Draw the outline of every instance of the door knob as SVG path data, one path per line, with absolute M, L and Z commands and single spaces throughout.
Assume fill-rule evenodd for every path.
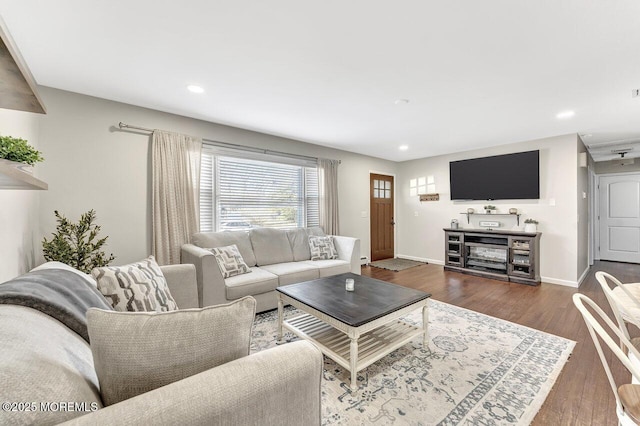
M 393 220 L 389 223 L 393 226 L 395 225 L 395 221 Z

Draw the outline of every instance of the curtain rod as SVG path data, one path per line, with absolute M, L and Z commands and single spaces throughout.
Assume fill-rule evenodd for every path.
M 313 160 L 317 160 L 320 158 L 309 156 L 293 154 L 284 152 L 245 146 L 243 145 L 217 141 L 204 138 L 202 140 L 210 144 L 222 147 L 226 147 L 262 153 L 303 159 Z M 126 124 L 120 121 L 118 125 L 120 129 L 130 129 L 143 131 L 153 133 L 155 129 L 153 129 L 137 126 Z M 342 160 L 337 160 L 340 165 Z

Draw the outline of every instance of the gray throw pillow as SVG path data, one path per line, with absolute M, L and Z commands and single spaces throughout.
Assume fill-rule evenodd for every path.
M 96 279 L 99 290 L 110 303 L 116 311 L 172 311 L 178 309 L 177 305 L 170 292 L 165 278 L 154 257 L 150 257 L 142 261 L 123 266 L 94 268 L 91 275 Z
M 216 260 L 224 279 L 231 277 L 251 272 L 251 270 L 244 261 L 236 245 L 232 245 L 223 247 L 218 247 L 209 249 L 213 254 Z
M 248 296 L 231 303 L 199 309 L 189 309 L 163 313 L 120 312 L 91 309 L 87 312 L 88 327 L 94 363 L 99 382 L 101 395 L 105 406 L 111 405 L 248 355 L 250 344 L 251 330 L 256 308 L 255 298 Z
M 311 260 L 319 260 L 336 259 L 338 256 L 337 250 L 336 250 L 331 236 L 315 236 L 311 235 L 313 236 L 309 236 L 309 244 L 311 256 Z

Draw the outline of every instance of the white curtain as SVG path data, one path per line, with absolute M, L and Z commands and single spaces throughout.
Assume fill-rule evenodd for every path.
M 339 160 L 318 159 L 318 175 L 319 197 L 319 224 L 324 230 L 326 234 L 333 235 L 339 235 L 339 219 L 338 196 L 338 170 Z
M 182 245 L 189 242 L 193 234 L 198 232 L 199 220 L 199 201 L 200 167 L 202 142 L 200 138 L 169 132 L 154 130 L 152 138 L 152 252 L 160 265 L 175 264 L 180 263 L 180 250 Z

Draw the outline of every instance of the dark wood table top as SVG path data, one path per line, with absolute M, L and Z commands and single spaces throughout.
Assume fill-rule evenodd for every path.
M 337 275 L 285 286 L 277 287 L 277 291 L 294 299 L 350 326 L 357 327 L 389 314 L 410 305 L 430 297 L 429 293 L 389 283 L 368 277 L 349 273 Z M 345 290 L 345 281 L 348 277 L 355 280 L 355 291 L 351 292 Z

